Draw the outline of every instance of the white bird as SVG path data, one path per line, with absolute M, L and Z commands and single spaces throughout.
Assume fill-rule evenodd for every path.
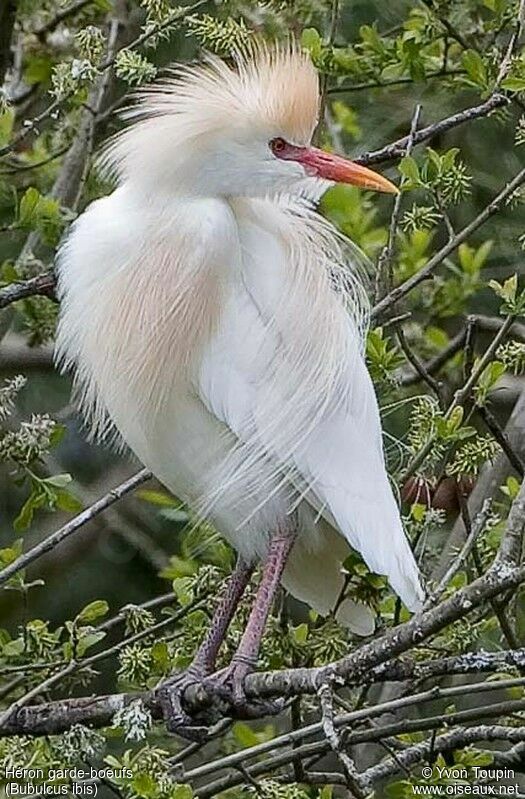
M 221 679 L 241 705 L 243 677 L 255 665 L 261 636 L 278 583 L 324 616 L 334 609 L 339 620 L 361 635 L 373 632 L 373 617 L 367 608 L 341 596 L 345 583 L 341 565 L 353 546 L 372 571 L 386 576 L 409 610 L 418 610 L 424 593 L 385 468 L 378 402 L 362 355 L 366 316 L 366 293 L 360 283 L 351 250 L 333 227 L 313 211 L 308 200 L 336 181 L 382 191 L 397 191 L 389 181 L 366 168 L 310 146 L 319 110 L 318 76 L 308 57 L 293 46 L 271 48 L 260 45 L 237 57 L 233 67 L 210 55 L 202 64 L 175 66 L 167 79 L 142 91 L 127 114 L 130 124 L 112 140 L 103 157 L 118 181 L 112 195 L 93 202 L 73 224 L 58 256 L 60 311 L 56 351 L 64 368 L 72 368 L 77 399 L 95 435 L 105 440 L 113 431 L 174 494 L 214 524 L 239 553 L 238 565 L 218 605 L 209 632 L 188 672 L 167 682 L 162 694 L 166 718 L 172 730 L 187 722 L 179 700 L 186 685 L 212 673 L 218 649 L 257 560 L 265 564 L 256 600 L 237 654 Z

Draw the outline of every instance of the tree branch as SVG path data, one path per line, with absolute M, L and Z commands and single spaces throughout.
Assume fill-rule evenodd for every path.
M 72 535 L 77 532 L 89 522 L 120 499 L 151 478 L 151 474 L 147 469 L 143 469 L 115 488 L 111 490 L 85 510 L 76 516 L 62 527 L 51 534 L 41 542 L 0 571 L 0 585 L 4 584 L 15 574 L 29 565 L 37 559 L 57 546 Z
M 495 93 L 483 103 L 477 106 L 473 106 L 430 125 L 417 131 L 413 138 L 414 146 L 427 141 L 452 129 L 466 122 L 489 116 L 494 110 L 509 103 L 508 98 L 502 94 Z M 400 158 L 404 156 L 409 137 L 406 136 L 378 150 L 364 153 L 353 160 L 358 163 L 366 166 Z
M 525 182 L 525 169 L 521 169 L 514 177 L 475 218 L 451 239 L 436 253 L 429 260 L 425 266 L 420 269 L 411 277 L 395 288 L 372 309 L 372 318 L 376 318 L 405 296 L 423 281 L 429 277 L 432 273 L 459 245 L 465 241 L 480 227 L 497 212 L 508 197 Z
M 502 741 L 519 744 L 525 740 L 525 727 L 508 727 L 500 725 L 480 725 L 466 728 L 461 727 L 409 747 L 392 758 L 385 760 L 381 763 L 366 770 L 363 775 L 373 784 L 399 773 L 403 769 L 425 760 L 431 755 L 442 754 L 463 748 L 477 742 L 484 741 L 489 742 Z
M 512 506 L 500 550 L 494 562 L 485 574 L 438 605 L 389 630 L 377 639 L 359 647 L 349 655 L 323 667 L 286 669 L 277 672 L 255 673 L 248 676 L 244 684 L 248 698 L 287 697 L 304 693 L 316 694 L 322 684 L 342 682 L 348 685 L 365 684 L 370 681 L 370 675 L 383 672 L 383 679 L 392 679 L 396 669 L 398 677 L 407 678 L 411 668 L 413 677 L 418 673 L 422 677 L 436 675 L 436 666 L 410 666 L 404 663 L 394 666 L 387 664 L 396 656 L 412 648 L 456 620 L 468 614 L 484 602 L 525 581 L 525 565 L 517 566 L 525 524 L 525 483 Z M 0 728 L 0 735 L 15 734 L 52 734 L 68 728 L 72 717 L 77 720 L 87 713 L 89 723 L 99 726 L 107 724 L 112 712 L 130 702 L 137 695 L 119 695 L 115 697 L 99 697 L 95 699 L 68 700 L 72 705 L 62 702 L 42 706 L 21 708 L 9 717 Z M 468 673 L 472 670 L 488 670 L 503 662 L 521 668 L 525 663 L 522 650 L 512 653 L 491 655 L 479 654 L 466 655 L 448 662 L 448 667 L 457 669 L 455 673 Z M 184 700 L 189 710 L 198 711 L 208 707 L 215 700 L 199 682 L 186 689 Z M 159 713 L 154 692 L 148 692 L 140 696 L 157 719 Z M 373 730 L 365 740 L 376 740 Z M 362 712 L 369 718 L 371 710 L 367 707 Z M 447 662 L 442 660 L 438 668 L 443 668 Z M 502 683 L 487 683 L 499 687 Z M 407 698 L 393 701 L 403 703 Z M 484 686 L 476 690 L 490 690 Z M 461 720 L 468 717 L 460 714 Z M 389 734 L 397 734 L 390 729 Z
M 55 294 L 55 278 L 52 272 L 46 272 L 28 280 L 11 283 L 0 289 L 0 310 L 15 302 L 36 295 L 46 296 L 52 299 L 56 299 Z

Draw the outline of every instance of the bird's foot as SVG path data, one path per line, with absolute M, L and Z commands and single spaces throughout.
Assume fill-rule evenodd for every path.
M 207 673 L 204 669 L 192 663 L 186 670 L 174 673 L 158 685 L 156 691 L 158 699 L 166 725 L 168 731 L 179 735 L 192 741 L 203 742 L 208 736 L 208 727 L 196 724 L 193 718 L 183 709 L 183 699 L 186 689 L 190 686 L 203 681 Z
M 249 699 L 245 692 L 244 683 L 246 676 L 255 670 L 256 660 L 235 654 L 230 664 L 225 668 L 207 677 L 203 682 L 204 689 L 229 703 L 237 718 L 252 719 L 268 715 L 276 715 L 283 709 L 284 701 L 268 701 Z

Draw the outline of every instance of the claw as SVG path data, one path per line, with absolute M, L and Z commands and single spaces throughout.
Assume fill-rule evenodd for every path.
M 204 675 L 191 669 L 175 674 L 159 684 L 157 688 L 157 697 L 162 710 L 167 729 L 171 733 L 176 734 L 189 740 L 201 743 L 208 738 L 208 727 L 196 725 L 193 719 L 183 708 L 182 699 L 187 688 L 202 679 Z
M 247 675 L 253 671 L 253 666 L 246 662 L 237 660 L 234 658 L 228 667 L 211 675 L 204 680 L 204 687 L 208 687 L 211 693 L 215 693 L 229 702 L 234 711 L 236 717 L 248 719 L 254 719 L 269 715 L 277 715 L 283 708 L 285 700 L 273 702 L 258 700 L 251 700 L 247 698 L 244 687 L 244 681 Z

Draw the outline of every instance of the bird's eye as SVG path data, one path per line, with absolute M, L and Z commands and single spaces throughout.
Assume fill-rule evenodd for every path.
M 271 140 L 269 144 L 272 152 L 276 155 L 283 153 L 286 148 L 286 141 L 282 138 L 278 137 Z

